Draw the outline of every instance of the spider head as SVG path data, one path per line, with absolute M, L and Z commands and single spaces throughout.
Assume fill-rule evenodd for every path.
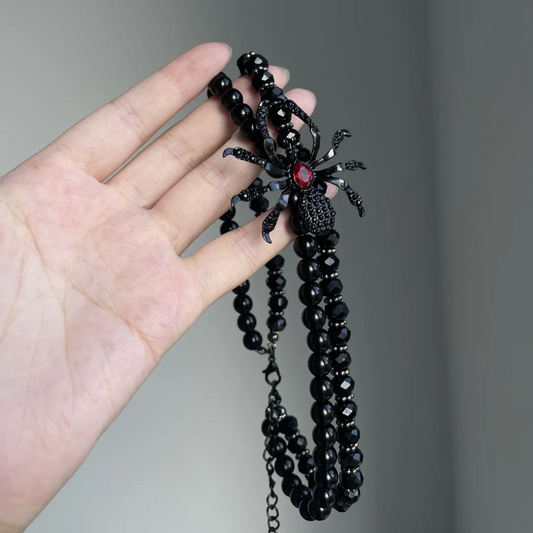
M 292 147 L 286 150 L 286 156 L 290 163 L 293 164 L 297 162 L 301 162 L 305 163 L 309 162 L 311 154 L 309 150 L 303 147 Z

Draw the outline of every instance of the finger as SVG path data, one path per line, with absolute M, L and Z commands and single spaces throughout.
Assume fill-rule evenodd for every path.
M 239 146 L 252 149 L 252 145 L 239 134 L 234 137 L 221 149 L 174 186 L 157 204 L 151 211 L 161 221 L 163 228 L 175 245 L 177 253 L 181 254 L 198 236 L 229 208 L 231 198 L 249 185 L 254 178 L 263 170 L 259 166 L 229 157 L 222 158 L 222 150 L 226 147 Z M 295 89 L 287 92 L 287 97 L 296 101 L 309 115 L 317 102 L 312 92 L 301 89 Z M 298 119 L 293 118 L 295 128 L 300 128 L 302 124 Z M 277 202 L 277 197 L 273 195 L 273 200 Z
M 224 68 L 231 56 L 230 48 L 221 43 L 206 43 L 191 49 L 116 99 L 100 108 L 67 131 L 44 150 L 54 154 L 58 151 L 99 180 L 103 181 L 122 164 L 184 106 L 205 89 L 212 77 Z
M 231 119 L 229 113 L 221 104 L 219 98 L 212 97 L 197 108 L 184 119 L 170 129 L 145 149 L 109 181 L 109 186 L 114 187 L 122 194 L 138 205 L 147 208 L 151 207 L 174 185 L 189 172 L 218 150 L 235 132 L 238 128 Z M 244 102 L 255 108 L 259 102 L 260 96 L 251 86 L 250 76 L 242 76 L 233 85 L 243 94 Z M 278 85 L 283 87 L 288 80 L 288 70 L 270 67 Z

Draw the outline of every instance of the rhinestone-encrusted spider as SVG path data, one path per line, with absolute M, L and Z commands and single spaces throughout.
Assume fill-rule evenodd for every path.
M 256 115 L 257 123 L 263 139 L 263 144 L 267 159 L 263 159 L 240 147 L 228 148 L 224 151 L 223 156 L 232 155 L 238 159 L 260 165 L 271 177 L 281 180 L 271 182 L 265 186 L 255 187 L 251 186 L 232 198 L 232 207 L 239 201 L 250 201 L 269 191 L 281 190 L 282 193 L 274 209 L 265 219 L 262 227 L 263 237 L 268 243 L 272 242 L 269 234 L 275 227 L 281 211 L 289 207 L 293 213 L 297 213 L 307 231 L 316 235 L 325 234 L 333 228 L 336 214 L 326 193 L 326 183 L 330 183 L 345 191 L 351 204 L 357 207 L 361 218 L 365 213 L 360 195 L 343 179 L 333 175 L 346 170 L 354 171 L 358 169 L 366 170 L 364 163 L 353 160 L 321 170 L 314 169 L 333 158 L 336 154 L 339 146 L 345 137 L 350 137 L 351 133 L 345 129 L 336 131 L 333 137 L 331 149 L 321 158 L 317 159 L 320 142 L 320 132 L 309 116 L 292 100 L 278 99 L 272 101 L 264 100 L 259 104 Z M 295 140 L 285 151 L 285 155 L 277 154 L 275 141 L 270 135 L 267 125 L 267 115 L 273 106 L 284 109 L 301 119 L 309 128 L 313 140 L 311 152 Z

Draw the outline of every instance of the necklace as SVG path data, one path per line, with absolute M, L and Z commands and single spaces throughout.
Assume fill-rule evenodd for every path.
M 284 289 L 287 280 L 283 277 L 284 258 L 279 254 L 266 264 L 268 271 L 266 283 L 270 290 L 267 345 L 263 346 L 262 335 L 256 330 L 257 320 L 251 312 L 253 303 L 248 293 L 250 285 L 248 280 L 233 290 L 236 295 L 233 304 L 238 315 L 237 326 L 244 333 L 243 342 L 246 348 L 268 356 L 268 365 L 263 372 L 270 388 L 265 416 L 261 428 L 265 438 L 264 458 L 269 482 L 267 501 L 268 532 L 277 532 L 280 526 L 274 474 L 281 477 L 281 489 L 307 521 L 327 519 L 333 509 L 344 513 L 359 499 L 363 478 L 360 468 L 363 458 L 359 445 L 360 432 L 355 423 L 357 409 L 353 392 L 355 383 L 350 374 L 351 357 L 347 350 L 351 333 L 347 326 L 348 308 L 342 297 L 343 286 L 338 273 L 339 261 L 336 250 L 341 235 L 334 229 L 335 212 L 325 192 L 328 182 L 343 190 L 362 218 L 365 213 L 360 197 L 338 173 L 366 168 L 364 164 L 354 160 L 321 170 L 317 168 L 334 157 L 343 139 L 352 136 L 348 130 L 339 130 L 334 134 L 331 149 L 319 160 L 320 132 L 309 116 L 276 85 L 267 60 L 253 51 L 241 56 L 237 62 L 241 74 L 251 76 L 252 84 L 262 97 L 255 115 L 227 75 L 221 72 L 209 84 L 207 97 L 217 96 L 246 140 L 254 142 L 254 153 L 239 147 L 227 148 L 223 154 L 261 167 L 273 180 L 266 185 L 258 176 L 248 188 L 232 198 L 230 209 L 222 216 L 221 234 L 238 228 L 234 218 L 238 201 L 247 201 L 257 216 L 264 214 L 270 205 L 264 193 L 281 190 L 281 195 L 272 211 L 265 217 L 262 227 L 263 238 L 271 244 L 271 234 L 283 209 L 291 210 L 289 225 L 296 236 L 293 248 L 300 260 L 297 269 L 298 276 L 303 282 L 297 295 L 305 307 L 301 320 L 308 330 L 307 344 L 312 353 L 307 362 L 312 376 L 310 391 L 314 401 L 309 412 L 315 424 L 312 434 L 314 449 L 310 451 L 306 437 L 299 432 L 297 419 L 287 413 L 277 388 L 282 378 L 275 356 L 279 334 L 288 325 L 283 313 L 288 303 Z M 305 148 L 291 121 L 293 114 L 308 126 L 312 138 L 312 149 Z M 267 117 L 277 133 L 277 142 L 271 137 Z M 276 152 L 278 146 L 284 150 L 284 154 Z

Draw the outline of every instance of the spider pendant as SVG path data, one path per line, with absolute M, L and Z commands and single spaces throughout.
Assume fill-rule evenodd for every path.
M 351 137 L 350 133 L 347 129 L 338 130 L 333 137 L 331 149 L 321 158 L 317 159 L 320 142 L 320 132 L 311 119 L 295 102 L 285 99 L 277 99 L 273 101 L 264 100 L 259 104 L 256 117 L 263 139 L 263 144 L 267 159 L 263 159 L 240 147 L 226 149 L 222 156 L 232 155 L 238 159 L 259 165 L 272 177 L 276 179 L 265 186 L 255 187 L 251 186 L 232 198 L 232 207 L 239 201 L 250 201 L 270 191 L 282 190 L 281 195 L 275 207 L 267 216 L 263 222 L 262 229 L 263 237 L 266 242 L 271 243 L 270 232 L 274 230 L 281 212 L 288 208 L 299 217 L 306 231 L 316 235 L 325 234 L 333 228 L 335 220 L 335 212 L 329 198 L 325 195 L 327 183 L 331 183 L 346 193 L 351 204 L 356 206 L 361 217 L 365 214 L 360 195 L 343 179 L 333 175 L 347 170 L 354 171 L 358 169 L 366 170 L 364 163 L 353 160 L 320 170 L 316 168 L 334 157 L 340 144 L 345 137 Z M 285 155 L 276 153 L 276 145 L 269 132 L 266 122 L 268 113 L 274 105 L 282 107 L 299 118 L 308 125 L 313 141 L 313 145 L 310 151 L 305 148 L 296 140 L 285 151 Z

